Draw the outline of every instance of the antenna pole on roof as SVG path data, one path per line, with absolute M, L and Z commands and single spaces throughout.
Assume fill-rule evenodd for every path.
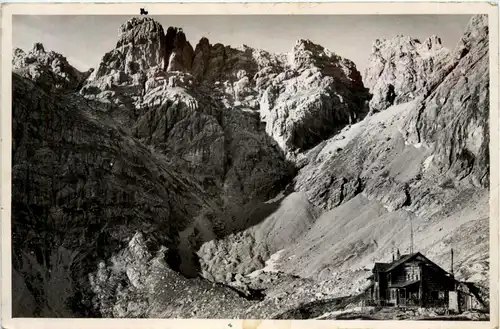
M 454 266 L 453 261 L 454 252 L 452 247 L 451 250 L 451 273 L 452 277 L 454 274 L 453 264 Z
M 410 225 L 411 237 L 410 254 L 413 254 L 414 250 L 413 246 L 414 246 L 413 236 L 413 232 L 412 217 L 410 217 Z

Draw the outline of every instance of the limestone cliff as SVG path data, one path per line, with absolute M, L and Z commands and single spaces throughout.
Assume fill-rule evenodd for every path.
M 40 43 L 35 43 L 32 49 L 27 54 L 21 49 L 17 48 L 13 50 L 12 71 L 22 76 L 30 79 L 40 85 L 47 87 L 55 88 L 61 90 L 67 90 L 76 91 L 91 72 L 81 72 L 70 65 L 64 56 L 53 51 L 46 52 L 44 46 Z
M 441 39 L 436 36 L 432 36 L 422 42 L 417 39 L 406 36 L 398 35 L 394 39 L 386 40 L 376 40 L 373 45 L 368 66 L 364 75 L 364 81 L 366 85 L 370 89 L 373 96 L 370 102 L 371 111 L 380 111 L 392 105 L 400 104 L 414 99 L 419 96 L 424 95 L 428 88 L 433 75 L 437 74 L 451 59 L 450 51 L 442 46 Z

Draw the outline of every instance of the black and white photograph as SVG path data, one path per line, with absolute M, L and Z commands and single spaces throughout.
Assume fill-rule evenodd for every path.
M 9 230 L 10 293 L 12 318 L 85 318 L 322 320 L 491 321 L 490 314 L 498 310 L 496 286 L 491 286 L 492 249 L 490 204 L 498 195 L 498 182 L 490 180 L 490 113 L 497 115 L 498 105 L 490 102 L 491 59 L 490 34 L 498 13 L 418 14 L 294 14 L 168 14 L 168 10 L 159 13 L 147 5 L 137 5 L 136 14 L 13 14 L 8 76 L 11 112 L 10 130 L 9 210 Z

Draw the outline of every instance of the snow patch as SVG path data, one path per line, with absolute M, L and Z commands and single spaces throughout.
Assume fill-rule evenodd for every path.
M 247 275 L 247 277 L 258 277 L 261 273 L 266 272 L 279 272 L 278 265 L 279 265 L 279 261 L 282 256 L 282 253 L 286 250 L 284 249 L 283 249 L 270 256 L 270 258 L 265 262 L 266 266 L 263 268 L 255 271 Z
M 408 146 L 412 146 L 418 149 L 422 147 L 423 144 L 421 143 L 416 143 L 414 144 L 410 142 L 406 141 L 405 140 L 405 145 Z
M 434 155 L 431 155 L 425 159 L 423 163 L 423 170 L 426 171 L 428 170 L 430 165 L 432 162 Z
M 385 204 L 382 204 L 385 209 L 389 212 L 392 212 L 393 210 L 393 208 Z
M 469 133 L 467 138 L 466 145 L 467 149 L 471 151 L 471 152 L 476 155 L 480 152 L 481 146 L 483 142 L 483 130 L 482 126 L 476 124 L 476 122 L 471 122 L 468 127 Z

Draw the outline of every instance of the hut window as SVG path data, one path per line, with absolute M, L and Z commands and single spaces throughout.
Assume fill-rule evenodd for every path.
M 439 299 L 444 299 L 445 297 L 445 292 L 443 291 L 439 291 Z

